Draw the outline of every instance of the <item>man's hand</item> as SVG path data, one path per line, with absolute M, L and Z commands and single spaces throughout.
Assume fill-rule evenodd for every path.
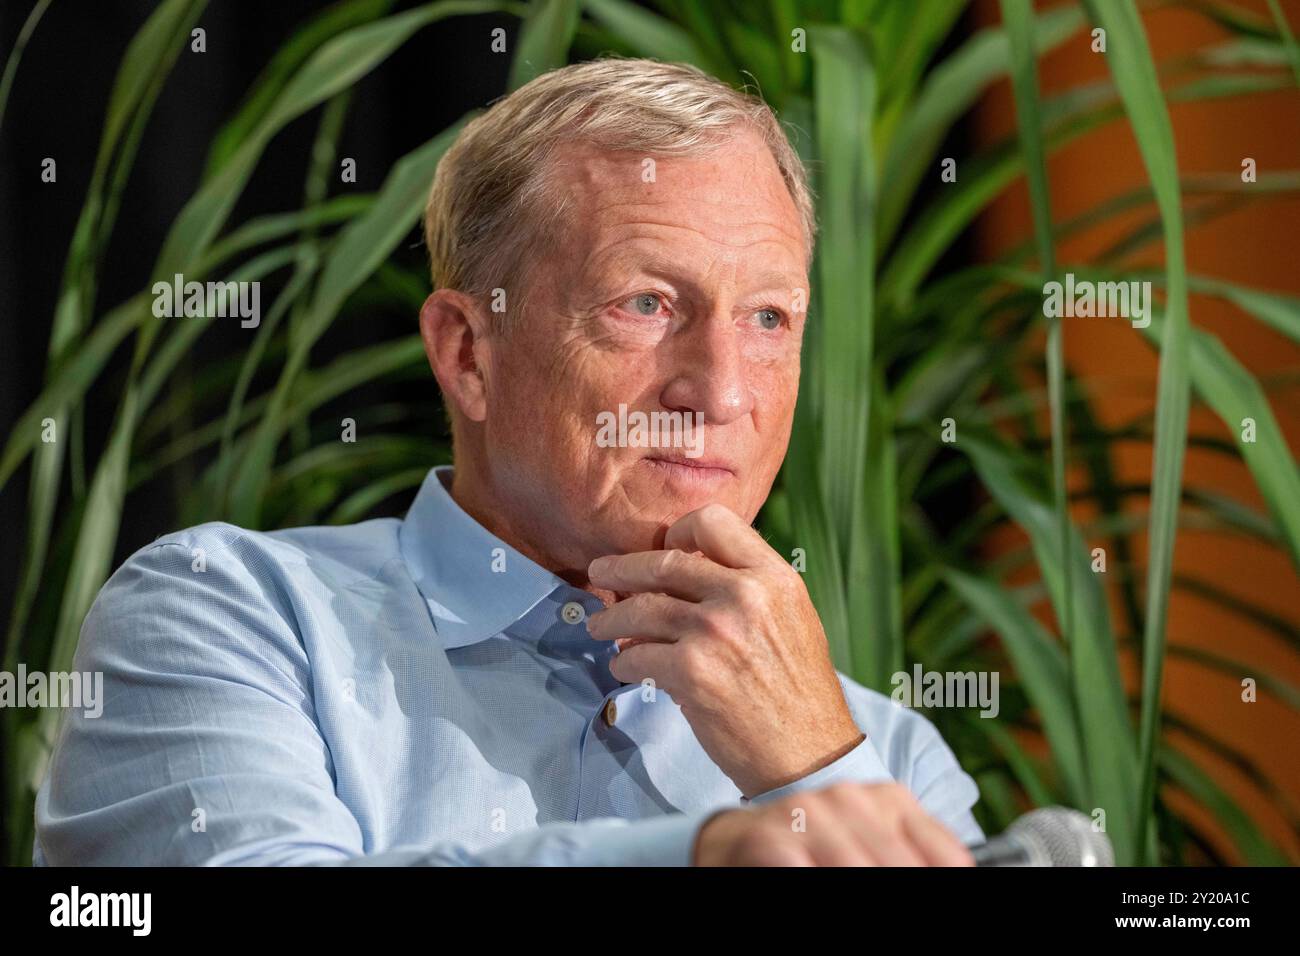
M 748 798 L 798 779 L 840 758 L 865 738 L 852 719 L 830 657 L 824 631 L 801 578 L 745 521 L 722 505 L 709 505 L 682 517 L 667 531 L 663 550 L 599 558 L 588 567 L 591 585 L 629 596 L 587 619 L 592 638 L 619 641 L 620 652 L 611 663 L 611 673 L 623 683 L 637 683 L 649 677 L 678 703 L 705 751 Z
M 697 833 L 692 864 L 699 866 L 973 866 L 971 854 L 946 827 L 925 813 L 906 788 L 894 783 L 870 784 L 843 783 L 820 790 L 806 791 L 766 805 L 727 811 L 711 817 Z

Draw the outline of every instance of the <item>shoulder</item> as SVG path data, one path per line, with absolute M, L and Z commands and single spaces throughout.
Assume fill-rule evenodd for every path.
M 367 577 L 398 555 L 396 519 L 379 519 L 351 525 L 304 527 L 266 532 L 246 529 L 226 522 L 209 522 L 161 536 L 133 553 L 107 582 L 105 591 L 113 591 L 152 575 L 161 583 L 167 580 L 197 588 L 241 581 L 261 581 L 269 585 L 300 577 L 351 579 Z
M 142 638 L 192 645 L 220 632 L 233 638 L 239 634 L 267 636 L 278 634 L 296 643 L 298 611 L 313 593 L 325 594 L 367 578 L 397 557 L 396 519 L 381 519 L 353 525 L 334 527 L 308 527 L 269 532 L 254 531 L 223 522 L 209 522 L 162 536 L 131 554 L 101 588 L 85 619 L 80 642 L 81 648 L 128 643 L 138 645 Z
M 323 563 L 343 566 L 353 566 L 362 571 L 377 563 L 382 563 L 397 553 L 397 528 L 400 523 L 397 519 L 383 518 L 349 525 L 331 526 L 308 526 L 270 531 L 256 531 L 219 521 L 208 522 L 161 536 L 133 553 L 125 564 L 173 561 L 185 551 L 201 557 L 220 555 L 251 561 L 261 558 L 285 564 Z

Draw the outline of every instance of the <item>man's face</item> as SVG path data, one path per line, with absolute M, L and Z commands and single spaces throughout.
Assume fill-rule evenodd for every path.
M 758 135 L 745 131 L 703 158 L 658 157 L 651 174 L 641 153 L 607 152 L 576 145 L 560 152 L 550 182 L 571 204 L 563 234 L 540 237 L 525 302 L 508 302 L 508 310 L 521 318 L 504 337 L 492 339 L 487 366 L 486 465 L 498 503 L 512 510 L 508 522 L 560 560 L 578 568 L 597 555 L 656 548 L 656 535 L 680 517 L 710 502 L 720 502 L 751 521 L 767 497 L 787 448 L 797 394 L 800 350 L 808 291 L 806 254 L 799 216 L 772 156 Z M 658 447 L 613 447 L 598 441 L 601 423 L 618 416 L 622 404 L 635 431 L 635 412 L 677 412 L 677 421 L 703 422 L 702 435 L 661 434 Z

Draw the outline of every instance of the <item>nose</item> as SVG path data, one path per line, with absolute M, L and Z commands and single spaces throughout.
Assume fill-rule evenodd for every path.
M 716 425 L 725 425 L 750 413 L 754 404 L 739 335 L 731 316 L 711 316 L 705 321 L 693 322 L 679 333 L 670 358 L 673 374 L 660 396 L 661 403 L 670 410 L 703 413 L 705 423 Z

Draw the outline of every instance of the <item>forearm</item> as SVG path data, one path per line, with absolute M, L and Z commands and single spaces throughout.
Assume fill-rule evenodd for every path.
M 323 844 L 271 843 L 231 848 L 203 862 L 209 866 L 263 866 L 286 865 L 355 866 L 690 866 L 694 844 L 700 828 L 712 815 L 729 807 L 717 807 L 707 810 L 632 821 L 618 818 L 547 824 L 506 839 L 490 847 L 474 849 L 452 838 L 426 847 L 401 847 L 369 854 L 351 854 Z

